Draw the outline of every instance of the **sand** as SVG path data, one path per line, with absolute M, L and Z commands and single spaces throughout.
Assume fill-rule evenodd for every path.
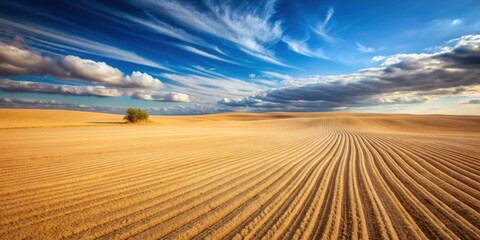
M 238 113 L 177 117 L 153 117 L 150 124 L 122 124 L 120 115 L 52 110 L 26 110 L 4 109 L 0 112 L 0 233 L 1 239 L 95 239 L 153 239 L 157 238 L 180 239 L 339 239 L 480 239 L 480 117 L 466 116 L 426 116 L 337 113 L 276 113 L 256 114 Z

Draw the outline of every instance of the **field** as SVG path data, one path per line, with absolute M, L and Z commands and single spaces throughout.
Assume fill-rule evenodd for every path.
M 26 110 L 2 109 L 0 113 L 0 233 L 1 239 L 95 239 L 146 239 L 157 238 L 180 239 L 257 239 L 261 238 L 274 239 L 480 239 L 480 117 L 431 115 L 427 116 L 348 113 L 272 113 L 258 114 L 236 113 L 178 117 L 154 117 L 150 124 L 122 124 L 120 115 L 49 110 Z

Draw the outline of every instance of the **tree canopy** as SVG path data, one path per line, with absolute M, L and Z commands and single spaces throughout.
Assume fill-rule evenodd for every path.
M 126 115 L 123 119 L 129 122 L 133 123 L 140 122 L 144 122 L 148 120 L 149 116 L 147 112 L 142 110 L 138 108 L 128 108 L 126 112 Z

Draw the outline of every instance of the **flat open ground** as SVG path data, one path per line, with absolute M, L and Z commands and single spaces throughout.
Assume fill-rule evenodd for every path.
M 310 113 L 224 114 L 182 117 L 154 117 L 151 124 L 121 124 L 121 115 L 47 110 L 16 110 L 2 109 L 0 113 L 0 233 L 1 239 L 81 239 L 168 238 L 172 239 L 209 238 L 328 239 L 344 238 L 373 239 L 480 239 L 480 117 L 392 115 L 336 113 Z

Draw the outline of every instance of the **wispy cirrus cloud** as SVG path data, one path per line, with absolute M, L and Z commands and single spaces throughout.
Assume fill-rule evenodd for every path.
M 376 51 L 376 49 L 369 47 L 367 47 L 358 42 L 355 42 L 356 45 L 358 50 L 361 52 L 367 53 L 371 53 Z
M 235 62 L 230 60 L 219 57 L 201 50 L 191 46 L 181 45 L 176 45 L 180 48 L 193 53 L 197 54 L 201 56 L 219 61 L 220 61 L 236 65 L 238 65 L 239 64 Z
M 0 26 L 5 29 L 9 29 L 18 35 L 23 36 L 31 36 L 40 38 L 42 44 L 58 48 L 73 50 L 107 58 L 114 59 L 137 64 L 170 71 L 171 69 L 158 63 L 140 56 L 132 52 L 121 49 L 110 45 L 97 42 L 88 39 L 59 32 L 55 30 L 40 26 L 20 23 L 0 18 Z
M 235 45 L 242 51 L 258 59 L 278 65 L 287 66 L 274 57 L 273 52 L 268 48 L 280 41 L 283 33 L 280 20 L 273 20 L 275 9 L 276 0 L 269 0 L 259 3 L 254 3 L 242 2 L 234 4 L 228 1 L 205 1 L 205 6 L 209 11 L 205 11 L 193 4 L 189 4 L 170 1 L 154 1 L 145 0 L 132 2 L 132 5 L 149 10 L 162 15 L 167 15 L 185 28 L 215 37 L 227 40 Z
M 128 27 L 136 28 L 141 27 L 151 32 L 166 36 L 189 43 L 196 44 L 204 46 L 207 45 L 205 41 L 187 32 L 181 28 L 172 25 L 160 20 L 152 14 L 148 13 L 147 11 L 143 11 L 143 16 L 135 16 L 129 13 L 123 12 L 110 7 L 97 1 L 97 2 L 76 1 L 69 3 L 87 11 L 88 11 L 97 15 Z
M 282 41 L 286 43 L 287 44 L 289 49 L 297 53 L 305 56 L 318 58 L 325 59 L 331 59 L 325 55 L 322 49 L 319 49 L 313 50 L 308 47 L 307 42 L 308 38 L 303 40 L 296 40 L 286 36 L 282 38 Z
M 266 77 L 273 78 L 275 78 L 283 80 L 288 80 L 293 79 L 292 77 L 288 75 L 275 72 L 269 71 L 263 71 L 263 73 L 264 73 Z
M 416 54 L 399 54 L 383 58 L 382 67 L 365 69 L 353 74 L 330 76 L 320 76 L 306 84 L 270 90 L 240 99 L 223 99 L 217 103 L 227 106 L 253 109 L 255 111 L 289 110 L 294 111 L 323 111 L 334 110 L 339 107 L 360 107 L 391 104 L 413 104 L 427 101 L 432 98 L 444 96 L 470 93 L 477 94 L 480 90 L 480 39 L 480 35 L 468 35 L 454 40 L 456 46 L 443 48 L 439 52 Z
M 334 42 L 335 40 L 333 36 L 331 35 L 330 30 L 331 32 L 331 27 L 329 24 L 335 12 L 334 8 L 332 7 L 330 7 L 327 11 L 325 18 L 322 22 L 316 25 L 312 30 L 319 36 L 324 40 L 328 42 Z
M 170 83 L 168 88 L 173 91 L 187 94 L 198 103 L 210 103 L 219 99 L 219 98 L 234 97 L 241 97 L 250 95 L 265 89 L 265 86 L 258 85 L 253 82 L 249 82 L 238 79 L 232 78 L 206 77 L 193 74 L 187 75 L 183 75 L 167 73 L 160 74 L 160 76 L 169 80 Z

